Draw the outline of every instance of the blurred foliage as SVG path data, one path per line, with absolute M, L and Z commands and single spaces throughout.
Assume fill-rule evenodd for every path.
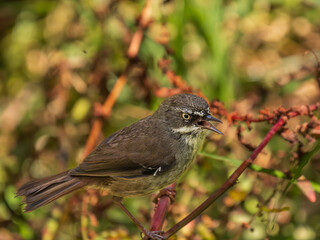
M 0 3 L 0 235 L 0 239 L 79 239 L 140 239 L 139 231 L 119 209 L 112 205 L 109 197 L 79 192 L 33 212 L 25 214 L 21 210 L 20 199 L 14 197 L 16 188 L 30 179 L 48 176 L 75 166 L 82 160 L 82 152 L 91 127 L 93 105 L 97 102 L 102 103 L 123 71 L 128 60 L 126 53 L 133 33 L 137 28 L 137 19 L 143 8 L 145 1 L 93 0 L 61 0 L 55 1 L 43 0 L 25 1 L 19 0 Z M 152 91 L 158 87 L 171 87 L 170 83 L 158 66 L 158 62 L 163 56 L 172 60 L 171 68 L 195 89 L 200 89 L 208 99 L 216 98 L 222 101 L 233 111 L 256 114 L 259 109 L 266 107 L 274 108 L 314 103 L 320 99 L 319 89 L 314 74 L 320 47 L 319 0 L 257 0 L 221 1 L 189 0 L 185 1 L 153 1 L 152 22 L 146 30 L 137 61 L 109 119 L 105 122 L 103 131 L 105 136 L 151 113 L 161 102 Z M 311 240 L 320 238 L 320 210 L 319 199 L 312 204 L 295 185 L 290 185 L 277 174 L 289 170 L 292 154 L 297 149 L 279 137 L 275 137 L 256 161 L 256 165 L 242 175 L 239 183 L 197 219 L 178 232 L 175 239 L 278 239 Z M 236 139 L 235 129 L 225 122 L 220 127 L 225 136 L 212 136 L 194 165 L 183 178 L 178 187 L 177 199 L 171 209 L 167 226 L 171 226 L 202 202 L 208 194 L 218 188 L 234 170 L 234 166 L 250 154 Z M 320 183 L 320 157 L 318 151 L 304 158 L 304 165 L 294 170 L 298 174 L 302 174 L 316 185 Z M 153 207 L 150 196 L 125 200 L 125 205 L 147 225 Z M 269 128 L 265 123 L 257 126 L 245 136 L 247 141 L 258 144 Z M 303 121 L 299 118 L 290 120 L 288 127 L 293 129 Z M 219 155 L 237 162 L 212 160 L 212 156 Z M 83 208 L 84 198 L 89 203 L 86 215 Z M 244 222 L 251 222 L 247 230 L 242 228 Z M 159 43 L 161 39 L 168 42 L 167 46 Z M 268 206 L 258 206 L 265 202 Z

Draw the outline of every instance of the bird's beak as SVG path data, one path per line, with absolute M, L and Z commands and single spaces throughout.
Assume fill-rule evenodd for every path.
M 202 117 L 202 118 L 198 123 L 198 124 L 201 128 L 210 130 L 222 135 L 224 134 L 222 133 L 211 124 L 210 121 L 214 121 L 217 122 L 222 123 L 222 121 L 216 118 L 209 114 Z

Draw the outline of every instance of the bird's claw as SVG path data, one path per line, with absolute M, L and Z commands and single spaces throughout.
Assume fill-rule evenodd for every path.
M 163 240 L 167 239 L 163 236 L 164 232 L 165 231 L 151 231 L 145 230 L 144 233 L 146 237 L 147 235 L 148 239 L 157 240 Z
M 167 187 L 163 189 L 162 189 L 155 198 L 154 201 L 156 204 L 162 196 L 168 196 L 170 199 L 172 204 L 175 201 L 176 191 L 173 187 Z

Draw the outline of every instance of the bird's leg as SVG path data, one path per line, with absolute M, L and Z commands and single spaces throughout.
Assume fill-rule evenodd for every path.
M 113 200 L 115 204 L 119 206 L 126 214 L 137 226 L 142 232 L 143 234 L 151 239 L 158 240 L 162 240 L 166 239 L 160 234 L 163 234 L 163 231 L 149 231 L 143 227 L 141 223 L 128 211 L 122 203 L 122 198 L 120 197 L 113 196 Z
M 153 202 L 156 203 L 157 203 L 162 196 L 168 196 L 170 198 L 171 202 L 171 204 L 175 201 L 176 191 L 174 187 L 169 186 L 161 190 L 158 194 L 154 199 Z

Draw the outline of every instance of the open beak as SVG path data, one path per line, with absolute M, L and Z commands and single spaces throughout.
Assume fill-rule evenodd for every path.
M 210 121 L 213 121 L 221 123 L 223 122 L 218 119 L 213 117 L 213 116 L 209 114 L 203 117 L 202 118 L 198 123 L 198 124 L 201 128 L 210 130 L 222 135 L 224 134 L 222 133 L 211 124 Z

